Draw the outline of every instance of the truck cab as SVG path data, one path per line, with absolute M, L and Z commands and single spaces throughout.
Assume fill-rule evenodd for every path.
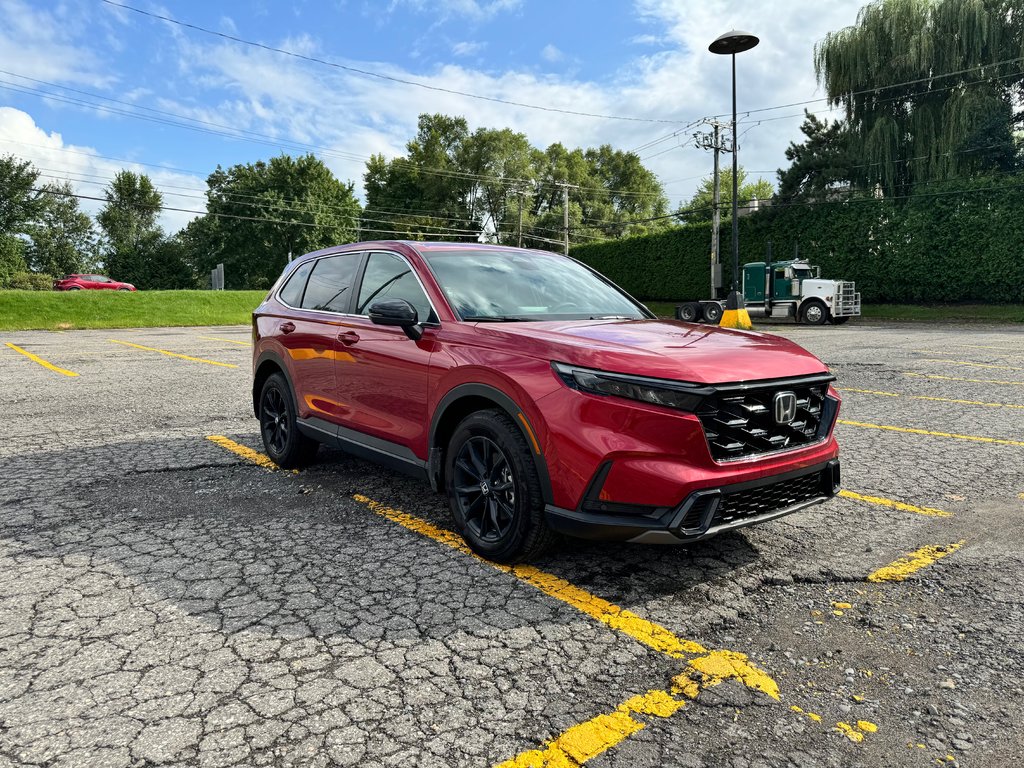
M 860 294 L 856 292 L 854 283 L 850 281 L 820 279 L 820 268 L 798 260 L 774 262 L 752 262 L 743 266 L 743 296 L 746 307 L 751 317 L 792 317 L 807 324 L 823 324 L 829 321 L 839 325 L 854 316 L 859 316 L 861 311 Z

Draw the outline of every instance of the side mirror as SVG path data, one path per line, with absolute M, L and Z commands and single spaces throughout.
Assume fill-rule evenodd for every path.
M 419 325 L 417 310 L 407 301 L 403 299 L 388 299 L 374 303 L 369 310 L 369 317 L 371 322 L 378 325 L 400 327 L 411 340 L 419 340 L 422 336 L 422 329 Z

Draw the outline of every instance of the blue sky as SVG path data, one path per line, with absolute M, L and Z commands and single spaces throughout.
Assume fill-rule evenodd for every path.
M 853 23 L 861 2 L 846 0 L 746 3 L 711 0 L 558 1 L 518 0 L 313 0 L 233 2 L 122 0 L 137 8 L 252 41 L 403 80 L 556 109 L 633 117 L 629 121 L 585 117 L 479 100 L 370 77 L 241 44 L 117 8 L 97 0 L 0 0 L 0 150 L 32 159 L 49 176 L 69 179 L 81 194 L 101 195 L 104 182 L 123 166 L 149 173 L 165 195 L 165 205 L 202 211 L 206 176 L 213 168 L 313 148 L 341 179 L 360 185 L 365 160 L 371 153 L 400 154 L 422 111 L 462 114 L 473 127 L 509 127 L 525 133 L 535 145 L 643 147 L 638 153 L 661 178 L 674 205 L 689 196 L 712 163 L 709 154 L 686 144 L 694 129 L 688 122 L 729 110 L 728 61 L 707 53 L 707 44 L 724 30 L 740 26 L 762 36 L 762 44 L 740 58 L 741 164 L 772 180 L 789 141 L 799 137 L 801 106 L 743 115 L 743 110 L 776 106 L 820 97 L 811 66 L 813 44 L 829 31 Z M 193 214 L 167 211 L 162 220 L 169 231 L 181 227 Z M 827 118 L 826 105 L 817 101 L 808 107 Z

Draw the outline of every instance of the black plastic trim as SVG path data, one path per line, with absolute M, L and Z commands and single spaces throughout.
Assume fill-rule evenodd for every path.
M 285 378 L 293 397 L 293 404 L 297 407 L 297 403 L 294 392 L 294 388 L 288 374 L 288 369 L 283 359 L 274 350 L 264 350 L 256 360 L 253 366 L 252 375 L 253 390 L 252 395 L 254 417 L 259 418 L 259 407 L 258 403 L 259 393 L 255 391 L 255 374 L 264 363 L 268 361 L 275 363 Z
M 447 447 L 437 444 L 437 428 L 447 408 L 458 399 L 469 396 L 475 396 L 489 399 L 505 411 L 520 430 L 531 449 L 531 454 L 540 480 L 543 500 L 547 505 L 553 502 L 553 493 L 547 463 L 543 453 L 539 454 L 532 450 L 534 442 L 518 418 L 518 414 L 522 413 L 524 419 L 528 418 L 523 411 L 508 395 L 493 387 L 483 384 L 471 383 L 457 386 L 448 392 L 439 402 L 431 421 L 429 436 L 431 455 L 430 467 L 431 471 L 430 481 L 435 490 L 440 490 L 438 479 L 443 465 L 442 454 Z M 531 423 L 530 428 L 537 438 L 536 431 Z
M 668 543 L 684 543 L 696 541 L 729 530 L 772 520 L 826 501 L 839 491 L 839 459 L 832 459 L 822 463 L 796 470 L 740 483 L 694 491 L 676 507 L 663 511 L 659 508 L 649 515 L 634 515 L 598 514 L 580 510 L 568 510 L 549 504 L 545 506 L 546 521 L 551 528 L 564 534 L 579 538 L 606 541 L 638 540 L 647 534 L 664 535 L 662 540 Z M 814 474 L 821 474 L 823 485 L 821 495 L 797 503 L 789 507 L 717 526 L 710 525 L 717 507 L 717 500 L 728 494 L 748 490 Z M 713 500 L 702 513 L 699 525 L 685 528 L 680 527 L 690 509 L 701 500 L 709 497 Z
M 421 460 L 407 447 L 346 428 L 316 417 L 311 417 L 306 419 L 297 419 L 297 426 L 302 433 L 325 444 L 339 448 L 350 454 L 387 466 L 422 480 L 427 480 L 427 463 Z

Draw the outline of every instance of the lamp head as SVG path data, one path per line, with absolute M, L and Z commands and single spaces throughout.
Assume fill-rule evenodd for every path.
M 743 52 L 751 49 L 759 44 L 759 38 L 750 33 L 736 30 L 732 30 L 727 32 L 719 37 L 709 45 L 709 52 L 716 54 L 734 54 Z

